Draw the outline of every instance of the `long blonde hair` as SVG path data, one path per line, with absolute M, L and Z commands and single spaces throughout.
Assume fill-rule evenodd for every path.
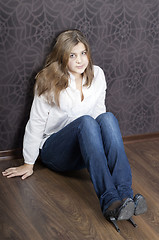
M 78 44 L 80 42 L 84 44 L 86 48 L 87 55 L 89 63 L 84 73 L 83 74 L 86 79 L 86 86 L 90 86 L 92 82 L 94 76 L 91 56 L 89 44 L 83 34 L 78 30 L 68 30 L 64 32 L 63 32 L 57 37 L 56 42 L 51 52 L 47 58 L 44 67 L 36 76 L 36 82 L 35 89 L 36 87 L 36 92 L 39 96 L 43 94 L 46 98 L 49 104 L 51 104 L 55 103 L 59 106 L 59 95 L 61 91 L 62 90 L 67 88 L 68 84 L 69 74 L 67 65 L 72 48 Z

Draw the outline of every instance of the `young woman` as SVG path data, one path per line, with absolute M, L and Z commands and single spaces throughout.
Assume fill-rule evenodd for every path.
M 23 147 L 24 165 L 18 167 L 6 169 L 2 174 L 9 178 L 11 177 L 20 176 L 24 179 L 33 174 L 33 166 L 39 154 L 43 163 L 49 168 L 55 171 L 61 172 L 78 169 L 87 168 L 96 193 L 99 199 L 102 212 L 106 219 L 112 221 L 119 231 L 115 220 L 129 220 L 134 215 L 140 214 L 146 212 L 146 203 L 144 197 L 139 194 L 133 198 L 131 169 L 126 155 L 124 149 L 122 138 L 117 120 L 113 114 L 106 111 L 105 103 L 106 87 L 106 83 L 104 73 L 100 67 L 92 65 L 92 61 L 89 46 L 87 41 L 81 32 L 77 30 L 69 30 L 60 34 L 57 39 L 52 51 L 48 57 L 45 66 L 36 76 L 35 94 L 28 123 L 25 131 Z

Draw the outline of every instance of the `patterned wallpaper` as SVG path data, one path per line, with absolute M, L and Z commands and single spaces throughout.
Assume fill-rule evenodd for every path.
M 159 0 L 48 0 L 1 0 L 0 3 L 0 111 L 0 150 L 5 150 L 18 148 L 22 146 L 22 140 L 24 132 L 24 128 L 28 119 L 32 98 L 32 93 L 34 82 L 34 77 L 37 72 L 42 67 L 45 57 L 48 53 L 55 37 L 63 30 L 75 28 L 82 30 L 88 38 L 91 46 L 94 63 L 102 67 L 106 76 L 108 87 L 106 103 L 107 109 L 115 114 L 119 120 L 122 136 L 155 132 L 159 131 Z

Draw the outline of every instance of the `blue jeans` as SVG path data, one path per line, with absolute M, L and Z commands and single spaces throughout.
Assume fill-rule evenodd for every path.
M 61 172 L 80 169 L 86 167 L 88 171 L 96 193 L 99 199 L 103 214 L 107 208 L 111 205 L 111 203 L 117 200 L 121 200 L 128 197 L 133 197 L 133 192 L 131 187 L 132 183 L 131 169 L 125 152 L 122 138 L 117 120 L 112 113 L 107 112 L 100 115 L 95 119 L 87 115 L 78 118 L 58 132 L 51 135 L 46 141 L 41 151 L 41 160 L 47 167 L 55 171 Z

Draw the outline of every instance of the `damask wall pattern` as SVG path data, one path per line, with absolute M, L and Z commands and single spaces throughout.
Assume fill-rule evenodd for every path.
M 159 0 L 53 0 L 0 0 L 0 7 L 0 100 L 0 151 L 22 147 L 22 142 L 25 126 L 28 119 L 31 104 L 33 95 L 34 76 L 41 68 L 44 62 L 45 57 L 50 51 L 54 38 L 62 31 L 68 29 L 80 29 L 87 37 L 91 46 L 94 63 L 101 66 L 105 73 L 108 86 L 106 102 L 107 110 L 113 112 L 119 120 L 122 136 L 155 132 L 159 132 L 159 26 Z

